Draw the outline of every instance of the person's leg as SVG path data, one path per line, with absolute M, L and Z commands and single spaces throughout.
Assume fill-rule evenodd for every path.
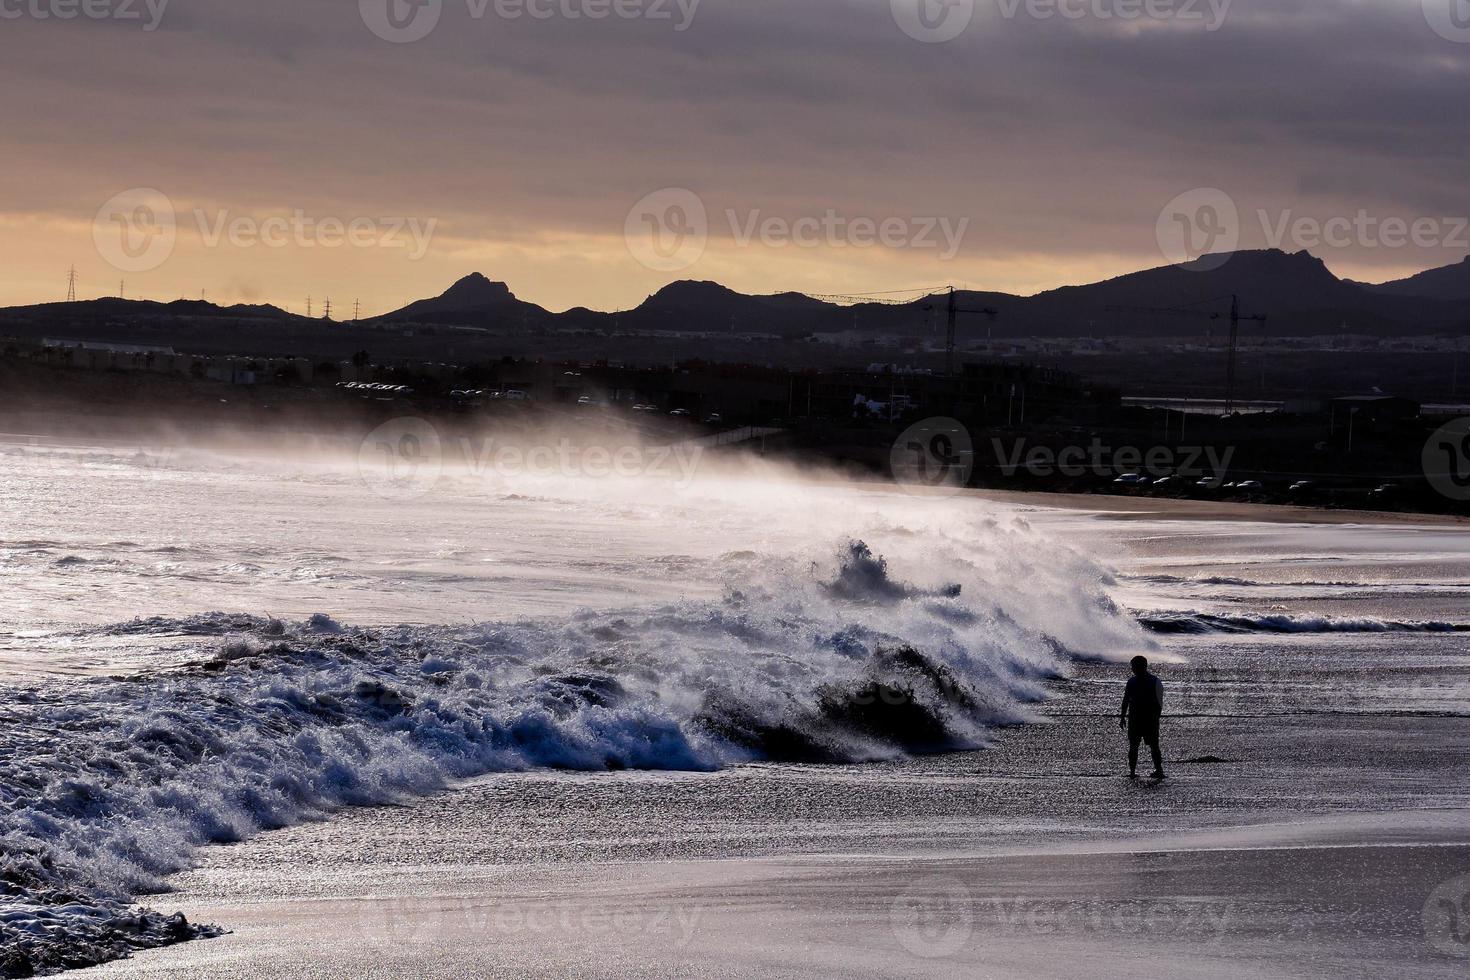
M 1150 748 L 1154 766 L 1154 774 L 1161 776 L 1164 774 L 1159 732 L 1155 729 L 1148 734 L 1150 734 L 1148 742 Z
M 1129 741 L 1129 751 L 1128 756 L 1130 775 L 1136 775 L 1139 747 L 1140 742 L 1142 738 L 1142 734 L 1130 727 L 1128 735 Z

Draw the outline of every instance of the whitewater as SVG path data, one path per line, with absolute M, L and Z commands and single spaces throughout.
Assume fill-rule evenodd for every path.
M 202 844 L 242 840 L 262 830 L 321 818 L 344 805 L 384 803 L 482 773 L 537 768 L 710 770 L 757 760 L 853 762 L 984 745 L 992 728 L 1034 720 L 1046 686 L 1080 658 L 1118 658 L 1151 645 L 1107 594 L 1108 572 L 1085 555 L 1037 532 L 1022 519 L 899 494 L 865 494 L 756 471 L 679 489 L 655 479 L 493 481 L 449 476 L 429 493 L 400 492 L 348 466 L 285 466 L 192 452 L 165 459 L 119 449 L 13 445 L 2 478 L 9 522 L 0 545 L 5 694 L 3 815 L 6 940 L 36 968 L 74 965 L 194 934 L 193 924 L 137 911 L 132 897 L 160 890 Z
M 27 439 L 0 448 L 0 685 L 4 782 L 0 792 L 0 919 L 6 970 L 46 972 L 118 958 L 135 949 L 219 934 L 220 927 L 145 908 L 207 846 L 332 817 L 344 808 L 413 800 L 489 773 L 628 770 L 714 772 L 756 763 L 850 765 L 985 748 L 1009 727 L 1051 723 L 1066 710 L 1056 695 L 1084 669 L 1146 654 L 1164 663 L 1188 661 L 1192 644 L 1279 636 L 1323 644 L 1348 635 L 1451 637 L 1465 629 L 1468 585 L 1460 535 L 1426 529 L 1193 528 L 891 488 L 856 487 L 759 463 L 708 470 L 695 480 L 446 473 L 429 488 L 385 481 L 352 460 L 63 444 Z M 1468 694 L 1458 679 L 1430 690 L 1395 690 L 1391 707 L 1461 714 Z M 1365 695 L 1336 687 L 1280 697 L 1325 697 L 1356 709 Z M 1239 708 L 1217 698 L 1206 711 Z

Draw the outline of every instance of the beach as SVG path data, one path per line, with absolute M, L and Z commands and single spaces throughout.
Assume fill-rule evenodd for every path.
M 1312 513 L 1242 507 L 1204 515 L 1170 503 L 906 493 L 758 471 L 683 487 L 552 478 L 457 482 L 406 495 L 350 472 L 185 455 L 160 461 L 98 449 L 38 454 L 26 446 L 10 455 L 6 489 L 34 501 L 31 524 L 2 543 L 7 775 L 33 789 L 6 798 L 7 833 L 46 858 L 57 877 L 19 865 L 25 888 L 9 920 L 32 934 L 96 942 L 96 923 L 123 923 L 131 901 L 223 932 L 101 963 L 96 974 L 139 977 L 578 976 L 1285 976 L 1463 976 L 1466 939 L 1459 915 L 1470 865 L 1470 784 L 1462 767 L 1470 714 L 1470 576 L 1464 526 L 1444 520 L 1314 520 Z M 1165 682 L 1165 781 L 1129 780 L 1117 714 L 1128 657 L 1142 652 Z M 42 489 L 59 473 L 88 487 L 86 504 L 57 502 Z M 81 889 L 82 904 L 57 905 L 59 887 Z M 164 945 L 156 928 L 138 946 Z

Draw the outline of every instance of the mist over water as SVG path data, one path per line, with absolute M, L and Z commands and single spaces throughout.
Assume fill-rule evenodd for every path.
M 428 487 L 386 486 L 350 459 L 271 460 L 186 450 L 168 453 L 27 445 L 7 450 L 2 486 L 14 521 L 0 538 L 7 716 L 0 838 L 5 841 L 8 918 L 36 964 L 54 964 L 63 947 L 97 961 L 116 954 L 133 896 L 158 890 L 199 846 L 323 816 L 344 805 L 385 802 L 485 772 L 545 767 L 584 769 L 713 769 L 754 760 L 856 762 L 984 745 L 994 727 L 1040 719 L 1048 680 L 1064 677 L 1077 659 L 1122 658 L 1153 644 L 1108 594 L 1110 574 L 1084 552 L 1035 529 L 1014 513 L 974 502 L 825 484 L 761 465 L 711 466 L 691 478 L 445 471 Z M 188 936 L 192 927 L 156 918 L 128 933 L 142 946 Z

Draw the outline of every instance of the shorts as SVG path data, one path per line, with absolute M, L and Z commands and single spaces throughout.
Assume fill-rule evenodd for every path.
M 1135 748 L 1141 742 L 1151 747 L 1157 747 L 1159 743 L 1159 719 L 1143 720 L 1134 721 L 1130 719 L 1128 727 L 1128 735 L 1131 746 Z

